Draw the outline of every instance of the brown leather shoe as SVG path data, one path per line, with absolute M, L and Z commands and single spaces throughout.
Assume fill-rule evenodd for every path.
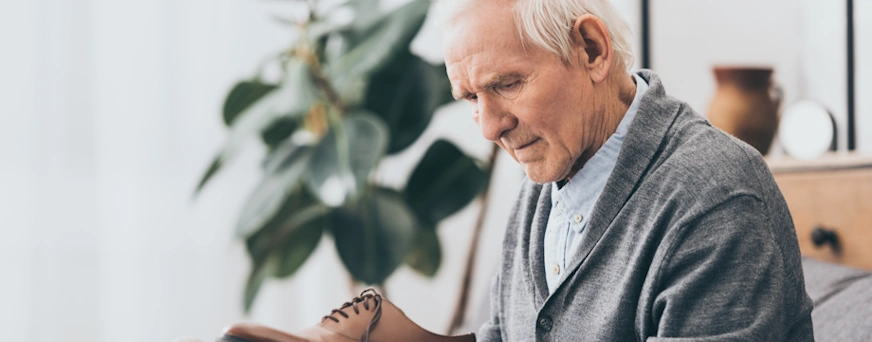
M 444 336 L 435 334 L 424 329 L 413 322 L 398 308 L 379 294 L 373 289 L 367 289 L 359 296 L 344 304 L 338 309 L 332 310 L 331 314 L 323 317 L 321 322 L 296 334 L 292 334 L 254 323 L 239 323 L 225 329 L 224 335 L 216 342 L 380 342 L 475 342 L 474 334 L 455 336 Z

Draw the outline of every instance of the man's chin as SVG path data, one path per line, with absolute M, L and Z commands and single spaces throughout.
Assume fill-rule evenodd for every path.
M 528 178 L 532 181 L 538 184 L 545 184 L 555 182 L 563 179 L 562 175 L 557 172 L 553 170 L 542 169 L 537 165 L 523 164 L 522 167 L 524 168 Z

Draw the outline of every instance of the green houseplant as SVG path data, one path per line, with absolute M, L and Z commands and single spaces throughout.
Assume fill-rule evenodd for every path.
M 441 256 L 439 240 L 435 230 L 439 221 L 466 206 L 486 186 L 488 175 L 476 162 L 447 140 L 437 140 L 428 149 L 402 189 L 390 189 L 374 182 L 371 176 L 382 158 L 398 153 L 416 141 L 427 126 L 436 108 L 452 100 L 444 66 L 434 66 L 411 53 L 408 47 L 424 22 L 431 1 L 414 0 L 388 13 L 378 12 L 378 0 L 352 0 L 338 5 L 353 9 L 354 19 L 344 23 L 330 22 L 327 13 L 337 8 L 320 9 L 310 0 L 307 19 L 291 24 L 300 33 L 292 46 L 272 60 L 282 66 L 282 80 L 273 83 L 265 81 L 261 71 L 234 86 L 225 99 L 222 118 L 229 130 L 226 143 L 204 174 L 194 193 L 198 193 L 220 169 L 234 158 L 244 141 L 257 135 L 268 150 L 262 162 L 263 176 L 240 212 L 236 232 L 245 242 L 252 264 L 244 295 L 245 311 L 249 310 L 261 284 L 269 277 L 289 277 L 299 269 L 326 233 L 331 235 L 345 268 L 357 282 L 380 285 L 404 262 L 423 275 L 433 276 L 439 267 Z

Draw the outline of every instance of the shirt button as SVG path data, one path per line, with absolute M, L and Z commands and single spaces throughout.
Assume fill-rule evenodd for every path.
M 560 274 L 560 266 L 558 264 L 554 264 L 552 268 L 552 272 L 555 274 Z
M 544 315 L 539 318 L 538 323 L 538 324 L 542 329 L 546 331 L 546 332 L 551 330 L 553 326 L 553 324 L 552 319 L 548 316 Z
M 580 223 L 583 219 L 583 216 L 581 215 L 575 215 L 574 219 L 576 223 Z

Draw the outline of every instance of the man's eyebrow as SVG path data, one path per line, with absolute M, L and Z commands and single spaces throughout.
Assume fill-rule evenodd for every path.
M 453 96 L 455 100 L 459 100 L 464 99 L 471 95 L 468 91 L 466 91 L 462 92 L 462 93 L 452 86 L 451 89 L 452 96 Z
M 480 88 L 487 89 L 491 89 L 504 84 L 510 81 L 514 81 L 523 78 L 520 74 L 516 73 L 511 73 L 507 74 L 497 74 L 493 76 L 487 81 L 482 84 Z M 454 98 L 458 100 L 467 98 L 473 94 L 467 91 L 462 92 L 462 93 L 453 87 L 452 87 L 451 91 Z
M 522 78 L 520 74 L 514 73 L 510 73 L 508 74 L 499 74 L 495 75 L 482 85 L 482 88 L 487 89 L 491 89 L 498 86 L 505 84 L 506 82 L 518 80 L 518 79 Z

